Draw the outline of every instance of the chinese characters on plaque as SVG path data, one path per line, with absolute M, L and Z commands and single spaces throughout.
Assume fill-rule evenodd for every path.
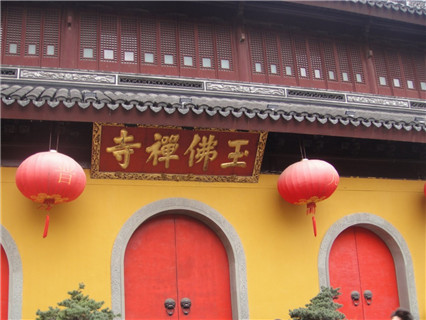
M 94 123 L 93 134 L 92 159 L 92 167 L 91 174 L 92 178 L 110 178 L 131 179 L 213 181 L 256 182 L 259 175 L 267 134 L 263 132 L 251 131 L 239 131 L 204 129 L 191 129 L 176 127 L 125 126 L 118 124 L 108 124 Z

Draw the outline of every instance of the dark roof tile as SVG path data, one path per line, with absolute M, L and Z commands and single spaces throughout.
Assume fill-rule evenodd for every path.
M 422 7 L 420 6 L 422 5 L 409 4 L 401 2 L 386 0 L 347 0 L 345 1 L 349 1 L 353 3 L 358 3 L 371 6 L 372 7 L 384 8 L 384 9 L 404 12 L 405 13 L 407 12 L 411 14 L 424 15 L 426 15 L 426 8 Z
M 21 88 L 13 92 L 10 96 L 11 98 L 19 100 L 27 100 L 30 98 L 26 95 L 33 90 L 33 87 L 31 86 L 24 86 L 26 87 L 21 87 Z
M 65 88 L 61 88 L 56 91 L 55 99 L 56 99 L 60 101 L 64 101 L 68 100 L 70 96 L 69 94 L 69 90 Z
M 41 100 L 53 100 L 54 96 L 55 96 L 56 90 L 53 88 L 49 88 L 45 90 L 44 91 L 40 96 Z
M 6 84 L 2 84 L 1 89 L 1 94 L 2 98 L 4 95 L 5 97 L 9 96 L 13 93 L 22 88 L 22 86 L 18 85 L 16 85 L 10 86 Z
M 45 88 L 41 86 L 39 86 L 33 89 L 29 92 L 26 95 L 27 98 L 31 100 L 35 100 L 39 99 L 39 98 L 45 90 Z
M 114 110 L 120 108 L 131 110 L 135 108 L 140 112 L 145 112 L 149 110 L 155 113 L 163 111 L 170 115 L 177 112 L 182 115 L 186 115 L 190 111 L 195 114 L 199 115 L 204 113 L 210 117 L 216 116 L 252 119 L 256 117 L 263 120 L 270 119 L 276 121 L 280 119 L 287 121 L 293 120 L 299 122 L 307 121 L 311 123 L 317 122 L 321 124 L 329 123 L 334 125 L 339 123 L 345 126 L 362 126 L 366 128 L 373 126 L 377 128 L 384 127 L 388 129 L 421 131 L 426 132 L 426 125 L 412 114 L 399 110 L 393 111 L 391 107 L 387 106 L 381 109 L 375 109 L 370 106 L 366 108 L 357 107 L 356 103 L 336 106 L 332 103 L 323 105 L 310 102 L 281 100 L 272 102 L 263 100 L 255 100 L 239 97 L 234 98 L 224 97 L 225 98 L 206 96 L 184 96 L 192 102 L 186 103 L 180 103 L 182 95 L 174 94 L 139 93 L 103 90 L 99 89 L 95 90 L 72 88 L 39 87 L 2 84 L 1 89 L 2 102 L 6 105 L 11 105 L 16 102 L 20 106 L 24 107 L 31 103 L 40 108 L 45 107 L 55 108 L 62 102 L 68 109 L 77 108 L 86 109 L 92 107 L 97 110 L 107 109 Z M 352 110 L 349 115 L 344 112 L 348 109 Z M 423 114 L 424 110 L 412 110 L 418 112 Z

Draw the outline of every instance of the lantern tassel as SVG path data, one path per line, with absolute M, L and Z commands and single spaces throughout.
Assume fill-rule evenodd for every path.
M 49 224 L 50 218 L 48 214 L 47 213 L 45 221 L 45 225 L 43 234 L 43 238 L 46 238 L 47 237 Z
M 50 219 L 48 212 L 50 211 L 55 203 L 55 199 L 51 198 L 46 198 L 48 199 L 45 199 L 42 205 L 42 208 L 47 211 L 45 222 L 45 226 L 43 234 L 43 238 L 46 238 L 48 233 L 48 230 Z
M 311 202 L 307 204 L 307 210 L 306 214 L 312 214 L 312 218 L 313 228 L 314 235 L 316 238 L 317 234 L 316 222 L 315 218 L 316 204 L 315 202 Z
M 317 235 L 316 221 L 315 216 L 312 216 L 313 230 L 315 238 Z

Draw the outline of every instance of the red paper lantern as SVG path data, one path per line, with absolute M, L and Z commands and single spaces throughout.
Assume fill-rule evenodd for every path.
M 52 208 L 53 205 L 71 201 L 77 198 L 83 192 L 86 182 L 86 177 L 82 167 L 74 160 L 68 156 L 52 150 L 49 152 L 40 152 L 33 155 L 24 160 L 17 170 L 15 179 L 18 188 L 24 196 L 41 205 L 40 207 L 48 211 Z M 43 237 L 47 236 L 49 221 L 49 216 L 47 213 Z
M 277 184 L 278 190 L 283 199 L 293 204 L 307 204 L 307 214 L 312 214 L 312 218 L 314 233 L 316 237 L 316 223 L 314 215 L 315 213 L 316 203 L 330 197 L 337 187 L 339 180 L 339 176 L 333 165 L 321 160 L 314 160 L 302 159 L 302 160 L 287 167 L 280 176 Z

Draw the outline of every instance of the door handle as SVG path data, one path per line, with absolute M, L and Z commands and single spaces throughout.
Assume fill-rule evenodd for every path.
M 360 294 L 357 290 L 351 292 L 351 297 L 352 301 L 355 306 L 358 306 L 360 302 Z
M 188 315 L 190 311 L 191 305 L 191 300 L 188 298 L 182 298 L 180 303 L 182 311 L 185 314 L 183 315 Z
M 364 293 L 364 297 L 368 306 L 369 305 L 372 303 L 372 297 L 373 295 L 371 291 L 369 290 L 365 290 Z
M 176 304 L 175 300 L 171 298 L 169 298 L 165 300 L 164 304 L 166 311 L 169 316 L 171 316 L 173 315 Z

